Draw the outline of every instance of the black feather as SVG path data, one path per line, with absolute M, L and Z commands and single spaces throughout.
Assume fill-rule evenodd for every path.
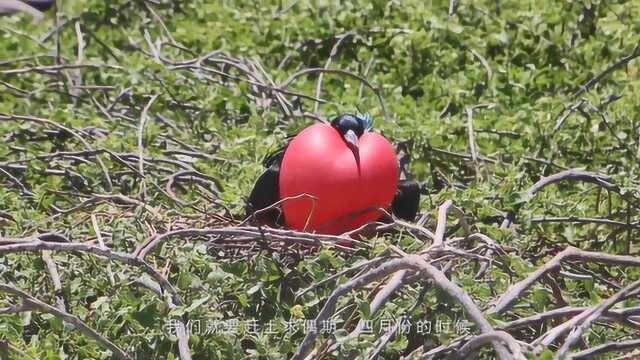
M 400 180 L 398 184 L 396 195 L 392 203 L 392 213 L 399 218 L 409 221 L 413 221 L 417 214 L 419 208 L 420 194 L 420 184 L 412 180 Z
M 48 10 L 53 7 L 53 6 L 55 2 L 54 0 L 26 0 L 28 1 L 24 1 L 24 2 L 33 7 L 41 11 L 44 11 Z
M 279 174 L 282 161 L 287 145 L 268 155 L 263 162 L 266 169 L 257 180 L 249 197 L 246 209 L 247 217 L 252 215 L 255 211 L 263 209 L 272 205 L 279 200 Z M 269 225 L 284 225 L 284 215 L 279 208 L 274 208 L 256 215 L 256 219 L 261 223 Z

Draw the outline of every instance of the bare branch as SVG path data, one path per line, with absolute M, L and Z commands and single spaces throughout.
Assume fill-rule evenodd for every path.
M 584 85 L 581 85 L 579 89 L 571 96 L 575 98 L 587 91 L 596 84 L 608 75 L 617 69 L 626 65 L 640 55 L 640 43 L 638 43 L 634 49 L 631 54 L 623 57 L 600 73 L 587 81 Z
M 515 359 L 526 359 L 522 353 L 519 345 L 511 335 L 503 331 L 490 331 L 474 337 L 462 346 L 450 359 L 467 359 L 471 352 L 481 347 L 491 343 L 500 342 L 505 343 L 513 354 Z
M 24 2 L 16 0 L 3 0 L 0 4 L 0 14 L 11 14 L 20 11 L 27 13 L 33 17 L 33 23 L 37 23 L 42 21 L 45 17 L 43 13 L 37 9 L 31 6 Z
M 598 356 L 609 352 L 640 348 L 640 339 L 633 339 L 631 340 L 622 341 L 616 342 L 608 342 L 604 344 L 575 353 L 568 355 L 573 360 L 584 360 L 588 359 L 597 358 Z
M 122 349 L 87 325 L 84 322 L 74 315 L 58 309 L 35 298 L 27 293 L 13 286 L 2 283 L 0 283 L 0 291 L 2 291 L 18 297 L 32 305 L 36 309 L 42 312 L 48 313 L 60 318 L 77 328 L 80 332 L 96 341 L 109 350 L 116 356 L 121 359 L 131 359 Z
M 610 182 L 610 177 L 600 174 L 586 171 L 579 169 L 569 169 L 541 179 L 526 191 L 530 198 L 547 186 L 553 184 L 566 180 L 580 181 L 592 183 L 614 192 L 619 192 L 619 187 Z
M 90 216 L 91 216 L 91 222 L 99 244 L 101 248 L 106 249 L 106 246 L 103 240 L 102 236 L 97 220 L 96 215 L 92 213 Z M 111 286 L 115 286 L 115 278 L 111 268 L 111 263 L 107 264 L 107 272 L 108 276 Z
M 55 127 L 64 131 L 70 134 L 80 141 L 88 151 L 94 151 L 87 141 L 75 131 L 72 130 L 54 121 L 48 119 L 40 118 L 32 116 L 27 116 L 11 114 L 4 114 L 0 113 L 0 121 L 5 120 L 16 120 L 21 121 L 32 122 L 49 125 Z M 97 161 L 103 173 L 106 183 L 107 187 L 107 191 L 111 191 L 113 186 L 108 172 L 106 167 L 100 158 L 96 156 L 96 161 Z
M 330 68 L 332 62 L 338 54 L 338 50 L 341 45 L 348 37 L 356 35 L 356 31 L 352 31 L 342 34 L 337 38 L 335 43 L 331 50 L 329 57 L 325 64 L 324 69 Z M 315 96 L 316 98 L 320 98 L 321 94 L 322 84 L 324 73 L 321 72 L 318 77 Z M 314 112 L 318 112 L 319 107 L 319 103 L 315 101 L 314 108 Z
M 284 241 L 295 242 L 310 246 L 328 245 L 342 249 L 346 251 L 353 251 L 353 249 L 342 247 L 338 244 L 341 242 L 361 246 L 370 247 L 366 243 L 343 236 L 317 234 L 287 230 L 276 229 L 267 227 L 258 227 L 243 226 L 239 227 L 232 227 L 210 228 L 198 229 L 194 228 L 177 230 L 158 235 L 151 238 L 139 246 L 134 253 L 138 258 L 143 258 L 152 250 L 167 240 L 173 237 L 212 236 L 248 236 L 254 239 L 267 239 L 277 241 Z
M 144 129 L 148 116 L 147 116 L 149 109 L 155 101 L 160 95 L 155 93 L 147 103 L 143 110 L 141 114 L 139 127 L 138 128 L 138 154 L 139 158 L 138 169 L 139 173 L 144 176 L 144 145 L 143 141 Z M 141 180 L 141 184 L 140 193 L 143 197 L 143 199 L 147 198 L 146 191 L 146 185 L 144 177 Z
M 376 88 L 371 85 L 368 80 L 361 76 L 351 72 L 345 70 L 337 69 L 313 68 L 308 68 L 295 73 L 292 75 L 280 85 L 280 88 L 286 88 L 294 81 L 299 77 L 305 75 L 313 73 L 331 73 L 335 74 L 344 75 L 354 78 L 362 82 L 374 92 L 378 99 L 382 109 L 384 116 L 385 120 L 389 120 L 387 109 L 381 93 Z
M 588 224 L 592 223 L 597 224 L 602 224 L 609 225 L 626 228 L 640 228 L 640 222 L 630 222 L 630 223 L 612 220 L 604 218 L 591 218 L 571 216 L 563 217 L 557 217 L 544 216 L 540 217 L 535 217 L 530 220 L 533 223 L 561 222 L 581 224 Z
M 181 360 L 192 360 L 191 353 L 188 343 L 189 338 L 185 324 L 182 318 L 178 316 L 173 317 L 173 319 L 176 323 L 175 331 L 178 339 L 178 347 Z M 162 287 L 158 283 L 147 277 L 142 277 L 134 282 L 150 290 L 160 297 L 164 297 L 163 294 Z M 178 306 L 169 298 L 167 302 L 170 309 L 174 309 Z
M 35 360 L 36 359 L 27 354 L 23 351 L 16 347 L 8 341 L 6 340 L 0 339 L 0 349 L 5 349 L 13 352 L 19 355 L 21 359 Z
M 501 296 L 493 307 L 487 312 L 499 314 L 509 310 L 518 298 L 540 278 L 544 275 L 550 272 L 560 270 L 562 261 L 575 260 L 582 262 L 590 262 L 603 263 L 612 265 L 631 266 L 640 266 L 640 257 L 617 255 L 611 255 L 602 253 L 585 251 L 574 247 L 569 247 L 557 254 L 549 261 L 532 273 L 525 279 L 513 285 Z
M 599 318 L 608 310 L 618 302 L 623 300 L 631 293 L 640 288 L 640 280 L 636 280 L 621 290 L 598 305 L 588 309 L 566 322 L 550 330 L 540 339 L 534 342 L 544 346 L 548 346 L 554 342 L 558 337 L 570 330 L 572 331 L 567 337 L 564 343 L 556 353 L 554 359 L 560 359 L 564 358 L 574 344 L 579 341 L 583 333 L 589 329 L 593 323 Z
M 576 307 L 566 306 L 561 308 L 555 309 L 512 321 L 498 328 L 507 331 L 516 331 L 524 328 L 536 326 L 542 322 L 549 320 L 575 316 L 589 309 L 589 307 Z M 624 324 L 628 324 L 628 320 L 630 316 L 635 316 L 640 315 L 640 306 L 639 306 L 620 309 L 612 309 L 603 313 L 603 319 L 615 321 Z
M 65 300 L 64 302 L 62 285 L 55 261 L 53 259 L 51 256 L 50 251 L 42 251 L 42 257 L 47 266 L 48 271 L 51 277 L 54 288 L 56 300 L 56 304 L 58 308 L 62 311 L 66 311 Z
M 0 244 L 5 243 L 7 245 L 0 245 L 0 254 L 30 251 L 34 251 L 49 250 L 59 252 L 77 252 L 88 253 L 103 257 L 129 265 L 139 267 L 146 273 L 162 285 L 163 289 L 169 292 L 173 300 L 177 304 L 181 304 L 182 302 L 175 288 L 161 275 L 146 262 L 132 255 L 85 243 L 80 243 L 66 242 L 58 242 L 44 241 L 39 238 L 45 235 L 45 234 L 35 236 L 15 239 L 7 238 L 0 238 Z
M 438 247 L 443 246 L 444 242 L 445 232 L 446 228 L 447 214 L 450 211 L 454 212 L 459 219 L 460 223 L 463 227 L 467 236 L 469 233 L 469 228 L 464 218 L 464 213 L 458 208 L 454 206 L 452 200 L 446 200 L 439 208 L 437 225 L 434 236 L 433 246 Z
M 374 269 L 339 286 L 329 297 L 315 320 L 316 325 L 316 329 L 308 332 L 295 355 L 291 358 L 300 360 L 304 358 L 314 344 L 318 334 L 318 329 L 323 321 L 327 319 L 334 313 L 338 298 L 355 289 L 357 289 L 367 284 L 385 277 L 395 272 L 407 269 L 412 269 L 422 274 L 425 278 L 433 280 L 435 284 L 461 304 L 467 313 L 480 329 L 482 333 L 492 332 L 493 329 L 489 322 L 485 319 L 481 312 L 466 292 L 446 278 L 446 277 L 441 271 L 429 264 L 419 256 L 415 255 L 409 255 L 400 259 L 391 260 Z M 509 352 L 496 341 L 494 345 L 500 359 L 511 359 Z

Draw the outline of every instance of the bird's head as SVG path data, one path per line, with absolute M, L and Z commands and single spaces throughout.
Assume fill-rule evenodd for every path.
M 354 114 L 346 113 L 336 117 L 336 118 L 332 120 L 331 124 L 343 137 L 349 147 L 356 153 L 358 149 L 359 139 L 363 134 L 371 129 L 373 125 L 373 120 L 369 114 Z

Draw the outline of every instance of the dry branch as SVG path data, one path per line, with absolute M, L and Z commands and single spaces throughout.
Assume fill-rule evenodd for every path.
M 33 360 L 37 360 L 36 359 L 27 354 L 9 342 L 10 341 L 0 339 L 0 349 L 4 349 L 6 351 L 10 351 L 15 353 L 20 356 L 21 359 Z
M 43 234 L 25 238 L 0 238 L 0 254 L 30 251 L 39 251 L 43 250 L 60 252 L 87 253 L 96 255 L 137 267 L 150 276 L 159 285 L 153 288 L 157 289 L 156 294 L 168 302 L 170 306 L 180 306 L 184 304 L 177 291 L 170 282 L 150 265 L 143 260 L 131 255 L 125 253 L 113 251 L 103 245 L 97 246 L 85 243 L 72 243 L 64 238 L 57 239 L 67 242 L 58 242 L 42 241 L 41 238 L 50 234 Z M 190 351 L 188 345 L 188 337 L 186 331 L 182 322 L 179 321 L 177 331 L 181 360 L 191 360 Z
M 530 219 L 531 223 L 563 222 L 578 224 L 602 224 L 609 225 L 626 228 L 636 228 L 640 229 L 640 222 L 624 222 L 612 220 L 604 218 L 591 218 L 571 216 L 561 217 L 555 217 L 543 216 L 541 217 L 537 217 Z
M 292 75 L 279 86 L 281 89 L 289 87 L 291 83 L 301 76 L 313 73 L 329 73 L 343 75 L 351 77 L 357 79 L 371 89 L 377 97 L 381 106 L 385 120 L 389 120 L 387 109 L 383 98 L 381 93 L 365 78 L 359 75 L 345 70 L 337 69 L 314 68 L 310 68 L 299 71 Z
M 580 181 L 592 183 L 611 191 L 619 193 L 619 189 L 618 186 L 610 182 L 610 177 L 600 174 L 586 171 L 579 169 L 569 169 L 541 179 L 526 191 L 530 198 L 547 186 L 553 184 L 566 180 Z
M 109 350 L 116 356 L 121 359 L 131 359 L 122 349 L 90 327 L 77 317 L 65 311 L 56 308 L 37 299 L 25 292 L 11 285 L 0 283 L 0 291 L 2 291 L 18 297 L 23 301 L 26 302 L 35 309 L 42 312 L 48 313 L 57 317 L 61 318 L 79 330 L 80 332 L 96 341 Z
M 492 331 L 474 337 L 463 345 L 451 358 L 451 360 L 466 359 L 469 357 L 470 353 L 477 349 L 490 343 L 501 342 L 507 345 L 512 354 L 514 359 L 526 359 L 522 353 L 519 345 L 510 334 L 503 331 Z
M 43 261 L 45 262 L 53 284 L 55 293 L 57 307 L 62 311 L 66 311 L 65 302 L 63 296 L 63 291 L 59 273 L 57 269 L 57 266 L 51 255 L 49 251 L 43 251 L 42 254 Z
M 34 236 L 25 238 L 0 238 L 0 244 L 4 243 L 7 245 L 0 245 L 0 254 L 12 253 L 30 251 L 37 251 L 48 250 L 58 252 L 75 252 L 92 254 L 120 262 L 129 265 L 138 267 L 143 271 L 149 275 L 156 281 L 160 283 L 165 291 L 168 291 L 175 303 L 180 304 L 182 303 L 176 289 L 160 274 L 146 262 L 132 255 L 85 243 L 73 243 L 63 238 L 65 242 L 54 242 L 40 240 L 48 233 Z
M 640 348 L 640 339 L 633 339 L 631 340 L 622 341 L 616 342 L 608 342 L 604 344 L 575 353 L 569 355 L 569 358 L 573 360 L 585 360 L 595 358 L 597 358 L 601 355 L 609 352 L 626 350 L 629 349 L 636 349 Z
M 459 221 L 465 231 L 465 234 L 469 235 L 469 229 L 467 224 L 464 218 L 464 213 L 458 208 L 454 206 L 452 200 L 446 200 L 439 208 L 437 225 L 434 236 L 433 245 L 434 247 L 438 247 L 443 246 L 444 242 L 445 233 L 446 227 L 447 213 L 450 211 L 454 212 L 459 219 Z
M 169 239 L 175 237 L 218 236 L 247 236 L 251 239 L 264 239 L 297 243 L 309 246 L 329 245 L 347 251 L 353 251 L 353 249 L 338 245 L 341 242 L 361 246 L 371 246 L 366 243 L 343 236 L 315 234 L 290 230 L 277 229 L 266 227 L 239 226 L 237 227 L 205 228 L 201 229 L 196 228 L 176 230 L 154 236 L 138 247 L 134 253 L 138 258 L 143 258 L 154 249 Z
M 159 96 L 159 94 L 154 94 L 151 98 L 147 103 L 142 112 L 140 118 L 140 122 L 137 135 L 138 155 L 139 159 L 138 168 L 139 173 L 143 175 L 143 179 L 141 181 L 141 188 L 140 192 L 143 197 L 143 199 L 147 198 L 146 191 L 146 186 L 144 176 L 144 144 L 143 140 L 144 130 L 145 124 L 148 118 L 147 114 L 150 108 Z
M 191 353 L 188 343 L 189 341 L 189 337 L 185 323 L 181 317 L 177 316 L 173 317 L 173 319 L 176 323 L 175 333 L 178 339 L 178 345 L 180 357 L 181 360 L 192 360 Z M 156 282 L 151 279 L 145 277 L 141 277 L 134 282 L 150 290 L 160 298 L 164 298 L 162 287 Z M 178 306 L 172 299 L 168 299 L 167 303 L 170 309 L 174 309 Z
M 549 261 L 532 273 L 525 279 L 513 285 L 498 299 L 496 303 L 488 312 L 499 314 L 509 310 L 512 306 L 536 281 L 549 272 L 560 270 L 562 261 L 567 261 L 571 260 L 583 262 L 589 262 L 602 263 L 611 265 L 630 266 L 640 266 L 640 257 L 620 255 L 613 255 L 596 252 L 590 252 L 573 247 L 569 247 L 557 254 Z
M 613 64 L 608 67 L 600 73 L 590 79 L 575 92 L 571 97 L 575 98 L 587 91 L 596 84 L 608 75 L 617 69 L 626 65 L 630 62 L 636 58 L 640 56 L 640 42 L 635 47 L 631 54 L 623 57 L 619 60 Z
M 54 121 L 47 119 L 32 116 L 28 116 L 12 114 L 4 114 L 0 113 L 0 121 L 5 120 L 13 120 L 29 122 L 33 122 L 52 126 L 64 131 L 70 134 L 81 142 L 85 148 L 89 151 L 94 151 L 87 141 L 75 131 L 60 124 Z M 112 182 L 108 171 L 106 167 L 100 158 L 96 156 L 96 160 L 101 169 L 105 179 L 107 187 L 107 191 L 112 191 Z
M 548 346 L 554 342 L 558 337 L 571 330 L 564 343 L 556 353 L 553 359 L 560 359 L 564 358 L 574 344 L 579 341 L 583 333 L 590 328 L 593 323 L 598 319 L 608 310 L 618 302 L 625 299 L 629 295 L 640 287 L 640 280 L 636 280 L 601 303 L 584 311 L 566 322 L 550 330 L 542 337 L 533 343 L 544 346 Z
M 509 332 L 523 329 L 529 327 L 534 327 L 547 320 L 551 320 L 555 319 L 575 316 L 589 309 L 589 307 L 576 307 L 567 306 L 560 308 L 551 310 L 515 320 L 512 321 L 498 328 Z M 620 309 L 612 309 L 603 313 L 601 320 L 609 320 L 618 322 L 622 324 L 629 324 L 629 317 L 640 315 L 640 306 L 639 306 Z M 640 326 L 634 325 L 635 328 L 640 328 Z
M 409 269 L 417 271 L 427 279 L 431 279 L 440 288 L 461 304 L 467 313 L 479 328 L 482 333 L 492 332 L 494 330 L 478 308 L 468 294 L 455 284 L 450 281 L 441 271 L 429 264 L 422 257 L 415 255 L 408 255 L 402 258 L 391 260 L 374 269 L 339 286 L 329 297 L 315 320 L 316 328 L 308 331 L 298 350 L 292 359 L 302 360 L 311 349 L 318 335 L 318 331 L 323 321 L 333 315 L 339 298 L 349 292 L 362 287 L 372 282 L 383 278 L 398 271 Z M 511 359 L 510 353 L 498 342 L 494 341 L 494 347 L 500 359 Z

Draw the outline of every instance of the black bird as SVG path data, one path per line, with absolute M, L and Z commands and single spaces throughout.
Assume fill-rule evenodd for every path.
M 257 180 L 247 202 L 246 210 L 247 217 L 253 215 L 255 211 L 269 207 L 279 201 L 279 181 L 280 169 L 284 154 L 288 147 L 288 143 L 265 158 L 263 165 L 266 169 Z M 413 221 L 418 211 L 420 198 L 420 185 L 414 180 L 399 180 L 395 197 L 391 207 L 392 213 L 399 218 L 409 221 Z M 336 117 L 331 121 L 331 126 L 338 130 L 350 146 L 358 147 L 358 138 L 373 127 L 371 118 L 367 115 L 345 113 Z M 284 215 L 280 208 L 275 207 L 255 214 L 255 219 L 261 223 L 271 225 L 284 225 Z

